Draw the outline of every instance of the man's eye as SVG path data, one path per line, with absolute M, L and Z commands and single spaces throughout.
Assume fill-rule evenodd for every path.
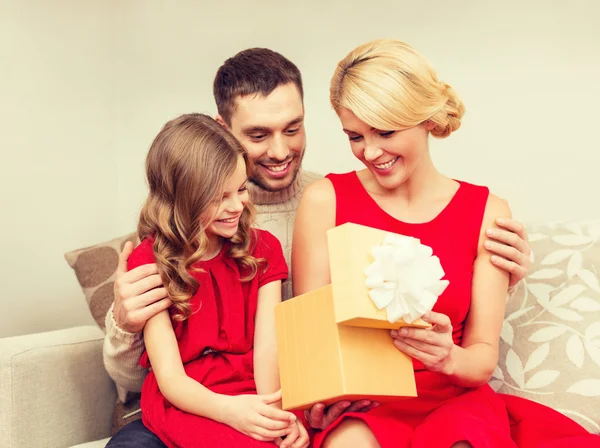
M 299 128 L 294 128 L 296 129 L 289 129 L 285 131 L 287 135 L 292 135 L 296 134 L 299 130 Z
M 265 138 L 266 136 L 266 134 L 257 134 L 253 135 L 250 135 L 250 138 L 253 140 L 261 140 Z

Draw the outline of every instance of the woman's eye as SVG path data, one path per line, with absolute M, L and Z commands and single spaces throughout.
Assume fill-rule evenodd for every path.
M 381 132 L 380 135 L 382 137 L 388 137 L 392 136 L 395 132 L 396 131 L 388 131 L 384 132 Z
M 352 141 L 358 141 L 363 138 L 361 137 L 363 136 L 353 136 L 349 137 L 349 140 Z

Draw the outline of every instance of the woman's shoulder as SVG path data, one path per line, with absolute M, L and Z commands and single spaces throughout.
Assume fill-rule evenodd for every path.
M 333 181 L 327 176 L 315 181 L 306 187 L 301 198 L 301 203 L 308 204 L 312 207 L 327 207 L 335 203 L 335 191 Z
M 504 199 L 490 192 L 487 201 L 485 210 L 484 219 L 488 219 L 489 218 L 494 219 L 503 217 L 508 218 L 512 217 L 510 208 L 508 202 Z

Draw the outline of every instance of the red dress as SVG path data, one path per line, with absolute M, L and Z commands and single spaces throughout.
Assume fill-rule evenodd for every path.
M 450 447 L 458 441 L 468 441 L 474 448 L 489 447 L 499 448 L 567 446 L 576 441 L 584 446 L 600 446 L 600 437 L 594 436 L 568 418 L 542 405 L 518 398 L 496 394 L 488 385 L 476 388 L 465 388 L 454 385 L 445 375 L 427 371 L 419 361 L 413 360 L 418 397 L 380 406 L 367 413 L 345 414 L 325 430 L 317 434 L 314 441 L 314 448 L 320 447 L 326 435 L 344 419 L 351 416 L 363 420 L 371 429 L 382 448 L 421 448 Z M 439 258 L 450 283 L 434 307 L 434 311 L 448 315 L 452 323 L 454 344 L 461 344 L 465 321 L 470 307 L 473 267 L 477 252 L 480 232 L 489 192 L 487 188 L 463 182 L 447 206 L 430 222 L 415 224 L 401 222 L 383 211 L 364 188 L 355 172 L 327 176 L 332 183 L 336 194 L 336 226 L 350 222 L 419 238 L 422 243 L 431 247 Z M 529 409 L 530 425 L 525 427 L 510 419 L 507 411 L 506 398 L 511 406 Z M 569 429 L 556 431 L 555 425 Z M 527 420 L 526 416 L 520 415 L 520 423 Z M 552 438 L 552 433 L 561 439 Z
M 279 241 L 272 234 L 257 229 L 254 234 L 251 254 L 257 258 L 265 258 L 267 263 L 250 282 L 240 282 L 240 269 L 235 261 L 226 255 L 227 243 L 215 258 L 197 263 L 205 272 L 194 273 L 200 284 L 198 292 L 191 300 L 193 314 L 182 323 L 174 323 L 174 329 L 185 370 L 188 376 L 198 381 L 213 392 L 227 395 L 256 394 L 253 370 L 253 348 L 258 292 L 260 287 L 273 281 L 286 279 L 288 271 Z M 141 404 L 143 423 L 169 447 L 202 448 L 226 448 L 239 446 L 260 448 L 275 447 L 273 443 L 259 442 L 226 425 L 182 411 L 170 404 L 161 394 L 154 374 L 151 370 L 142 385 Z M 145 264 L 154 263 L 153 240 L 143 240 L 129 258 L 129 269 Z M 144 367 L 150 368 L 148 356 L 145 351 L 139 363 Z

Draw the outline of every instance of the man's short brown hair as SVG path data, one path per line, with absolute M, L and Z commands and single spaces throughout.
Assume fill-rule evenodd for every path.
M 236 97 L 256 94 L 267 96 L 277 87 L 291 82 L 295 84 L 303 99 L 303 90 L 301 74 L 296 65 L 277 52 L 264 48 L 252 48 L 240 52 L 225 61 L 216 74 L 213 86 L 213 92 L 219 115 L 230 126 L 231 118 L 235 108 Z

